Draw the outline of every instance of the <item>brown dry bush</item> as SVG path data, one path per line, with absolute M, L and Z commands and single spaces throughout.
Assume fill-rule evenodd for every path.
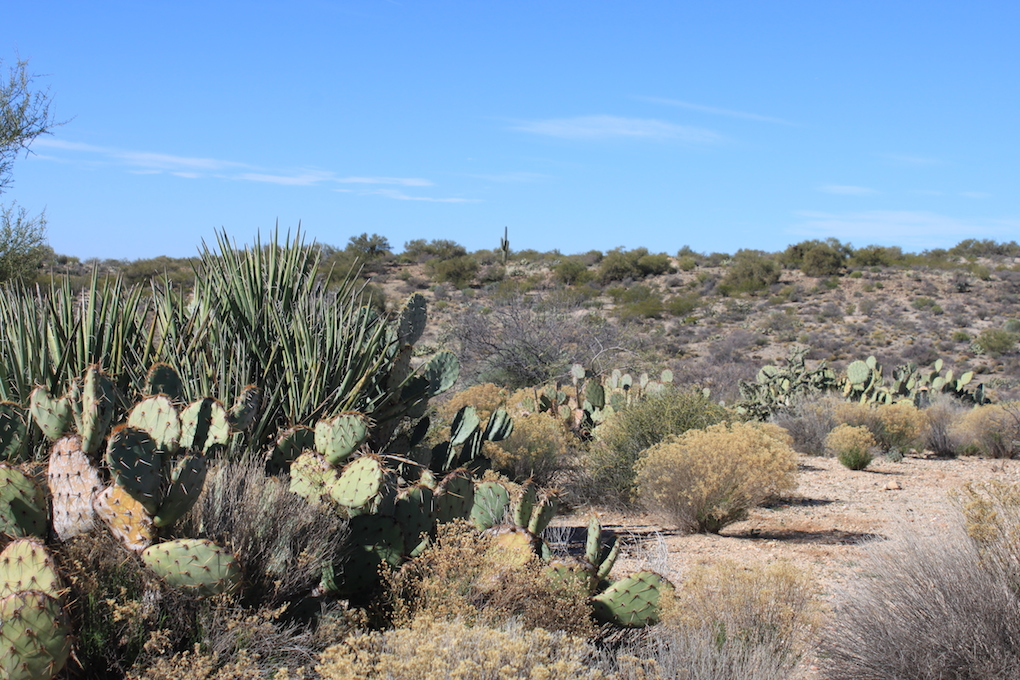
M 534 413 L 515 417 L 513 431 L 508 439 L 495 443 L 487 442 L 484 447 L 485 455 L 491 459 L 496 468 L 507 471 L 514 480 L 521 481 L 531 477 L 540 486 L 548 486 L 557 472 L 568 465 L 576 438 L 566 430 L 562 421 L 546 413 Z
M 351 636 L 326 651 L 315 669 L 324 680 L 447 680 L 451 678 L 469 678 L 473 680 L 496 680 L 516 678 L 551 680 L 597 679 L 605 677 L 595 664 L 595 650 L 582 638 L 563 633 L 530 628 L 515 620 L 485 625 L 420 617 L 410 622 L 408 626 L 380 632 L 363 633 Z
M 437 407 L 438 415 L 451 422 L 459 410 L 465 406 L 471 406 L 475 408 L 483 424 L 495 410 L 506 405 L 507 399 L 507 394 L 506 390 L 493 383 L 481 383 L 459 391 L 448 400 Z
M 884 451 L 904 451 L 917 446 L 924 424 L 924 415 L 910 401 L 901 401 L 893 404 L 872 405 L 855 402 L 844 402 L 837 405 L 835 411 L 836 420 L 843 424 L 866 427 L 873 434 L 879 448 Z
M 835 414 L 836 405 L 843 401 L 832 395 L 818 394 L 816 395 L 807 395 L 796 403 L 772 416 L 771 421 L 785 429 L 793 439 L 793 447 L 796 451 L 811 455 L 823 455 L 826 435 L 837 425 Z
M 941 456 L 953 457 L 959 454 L 960 443 L 953 433 L 957 422 L 972 409 L 955 398 L 939 395 L 923 410 L 924 424 L 921 434 L 921 442 L 924 449 Z
M 393 601 L 394 623 L 399 627 L 421 618 L 438 621 L 461 621 L 473 625 L 493 625 L 515 618 L 525 627 L 559 630 L 587 638 L 593 631 L 587 592 L 580 583 L 553 582 L 545 573 L 545 564 L 531 553 L 522 553 L 519 549 L 505 547 L 490 535 L 482 535 L 466 521 L 440 526 L 438 539 L 418 557 L 387 577 L 388 592 Z
M 790 439 L 780 427 L 768 423 L 721 423 L 702 430 L 691 430 L 678 437 L 673 437 L 645 451 L 638 463 L 636 485 L 639 499 L 649 511 L 663 517 L 683 530 L 716 533 L 725 526 L 743 518 L 750 509 L 769 499 L 795 488 L 796 454 L 789 444 Z
M 837 458 L 845 466 L 853 470 L 862 470 L 873 460 L 871 450 L 878 445 L 875 439 L 867 427 L 842 424 L 833 429 L 826 437 L 824 447 L 827 454 Z
M 977 406 L 961 418 L 952 429 L 951 435 L 958 440 L 961 453 L 973 453 L 992 458 L 1013 458 L 1020 454 L 1020 402 L 1006 402 L 1008 403 Z

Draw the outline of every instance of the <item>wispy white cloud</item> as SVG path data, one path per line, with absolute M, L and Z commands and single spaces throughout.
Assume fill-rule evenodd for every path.
M 379 189 L 369 192 L 371 193 L 383 196 L 391 199 L 405 201 L 416 201 L 440 203 L 470 203 L 481 202 L 477 199 L 457 198 L 441 198 L 421 196 L 411 196 L 397 190 L 385 189 Z
M 991 193 L 979 191 L 967 191 L 959 193 L 963 197 L 975 199 L 986 199 L 991 197 L 993 195 Z
M 678 125 L 664 121 L 653 119 L 630 118 L 607 115 L 592 115 L 525 122 L 512 127 L 517 130 L 547 136 L 571 139 L 603 139 L 620 138 L 673 139 L 693 143 L 713 143 L 722 141 L 722 137 L 713 131 L 702 128 Z
M 795 213 L 800 220 L 787 231 L 791 234 L 817 238 L 834 237 L 860 245 L 871 243 L 894 243 L 898 245 L 919 248 L 941 247 L 968 238 L 993 238 L 998 239 L 1013 238 L 1020 230 L 1020 219 L 981 219 L 959 218 L 926 211 L 885 210 L 841 213 L 802 211 Z
M 860 186 L 850 185 L 837 185 L 832 184 L 819 186 L 818 191 L 831 194 L 857 196 L 872 195 L 878 193 L 875 189 Z
M 549 178 L 549 176 L 544 174 L 531 172 L 519 171 L 517 172 L 511 172 L 491 174 L 469 174 L 466 176 L 494 182 L 503 183 L 523 183 L 539 181 Z
M 49 138 L 37 139 L 35 144 L 59 152 L 87 157 L 71 159 L 58 155 L 44 157 L 61 162 L 80 162 L 87 165 L 121 165 L 131 174 L 152 175 L 165 173 L 188 179 L 212 178 L 288 186 L 309 186 L 334 185 L 336 191 L 347 193 L 378 194 L 399 200 L 414 200 L 451 203 L 471 202 L 471 199 L 418 197 L 380 189 L 372 190 L 340 189 L 338 185 L 390 186 L 407 187 L 430 187 L 435 184 L 428 179 L 416 177 L 371 176 L 341 176 L 334 172 L 316 169 L 272 170 L 245 163 L 219 159 L 185 156 L 128 150 Z
M 927 166 L 944 164 L 944 161 L 933 157 L 909 154 L 888 153 L 878 155 L 887 160 L 900 165 L 913 166 Z
M 728 109 L 708 106 L 668 98 L 639 96 L 638 100 L 680 108 L 721 116 L 786 125 L 796 125 L 796 123 L 779 118 L 752 113 Z

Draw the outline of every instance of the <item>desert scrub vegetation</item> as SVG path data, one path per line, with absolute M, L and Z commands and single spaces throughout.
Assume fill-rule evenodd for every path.
M 487 443 L 482 449 L 496 468 L 506 473 L 512 479 L 519 482 L 530 478 L 541 486 L 550 486 L 557 472 L 572 465 L 577 438 L 567 429 L 563 421 L 547 413 L 541 412 L 514 417 L 514 428 L 509 437 L 497 443 Z
M 672 435 L 679 435 L 691 429 L 703 428 L 731 418 L 728 410 L 712 401 L 702 390 L 672 389 L 662 394 L 649 396 L 609 416 L 595 431 L 595 437 L 581 461 L 581 468 L 576 491 L 582 497 L 608 504 L 632 504 L 634 499 L 635 464 L 643 452 Z
M 875 543 L 862 567 L 867 578 L 856 580 L 825 632 L 821 648 L 826 661 L 826 676 L 836 680 L 855 680 L 866 677 L 891 677 L 914 680 L 1009 678 L 1020 676 L 1020 604 L 1018 593 L 1016 537 L 1020 531 L 1020 494 L 1013 484 L 968 485 L 954 501 L 961 514 L 934 538 L 907 536 L 894 547 Z
M 966 412 L 950 426 L 949 437 L 954 441 L 957 452 L 966 455 L 979 455 L 990 458 L 1013 458 L 1020 455 L 1020 402 L 1008 402 L 1001 404 L 993 404 L 978 406 Z
M 872 450 L 877 446 L 877 442 L 869 429 L 864 426 L 854 426 L 846 424 L 841 424 L 836 427 L 826 436 L 824 446 L 825 452 L 829 455 L 837 458 L 842 465 L 852 470 L 863 470 L 873 461 Z
M 749 510 L 796 487 L 796 455 L 785 432 L 773 423 L 721 423 L 668 438 L 641 453 L 635 466 L 637 497 L 645 508 L 683 530 L 716 533 L 724 527 L 745 517 Z

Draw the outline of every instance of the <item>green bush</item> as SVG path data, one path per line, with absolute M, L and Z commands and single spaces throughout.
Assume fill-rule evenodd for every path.
M 448 282 L 459 288 L 469 284 L 474 278 L 479 269 L 479 263 L 470 255 L 463 255 L 443 260 L 438 258 L 430 260 L 426 266 L 432 278 L 438 282 Z
M 723 527 L 744 518 L 749 510 L 767 500 L 795 488 L 796 454 L 790 446 L 790 438 L 779 426 L 769 423 L 738 423 L 720 423 L 704 429 L 692 429 L 679 436 L 671 437 L 643 452 L 636 465 L 636 489 L 641 503 L 651 512 L 663 517 L 682 530 L 718 533 Z
M 661 442 L 668 436 L 681 434 L 691 429 L 702 428 L 727 420 L 730 416 L 729 412 L 698 390 L 677 389 L 638 401 L 627 408 L 615 413 L 595 429 L 595 437 L 582 461 L 582 478 L 577 492 L 583 497 L 608 504 L 628 504 L 633 502 L 634 466 L 641 452 Z
M 553 268 L 553 277 L 559 282 L 568 285 L 573 285 L 586 283 L 593 278 L 593 274 L 589 272 L 588 268 L 580 259 L 574 258 L 566 258 Z
M 993 356 L 1016 351 L 1019 335 L 1003 329 L 993 328 L 982 330 L 975 342 L 978 348 L 983 352 Z
M 747 250 L 739 250 L 735 256 L 719 286 L 720 293 L 727 295 L 738 293 L 752 293 L 767 289 L 780 279 L 780 267 L 778 263 L 763 251 Z

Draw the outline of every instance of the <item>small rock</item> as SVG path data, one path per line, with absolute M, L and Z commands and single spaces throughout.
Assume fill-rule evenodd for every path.
M 883 490 L 901 490 L 902 488 L 898 482 L 894 480 L 887 483 L 883 488 Z

